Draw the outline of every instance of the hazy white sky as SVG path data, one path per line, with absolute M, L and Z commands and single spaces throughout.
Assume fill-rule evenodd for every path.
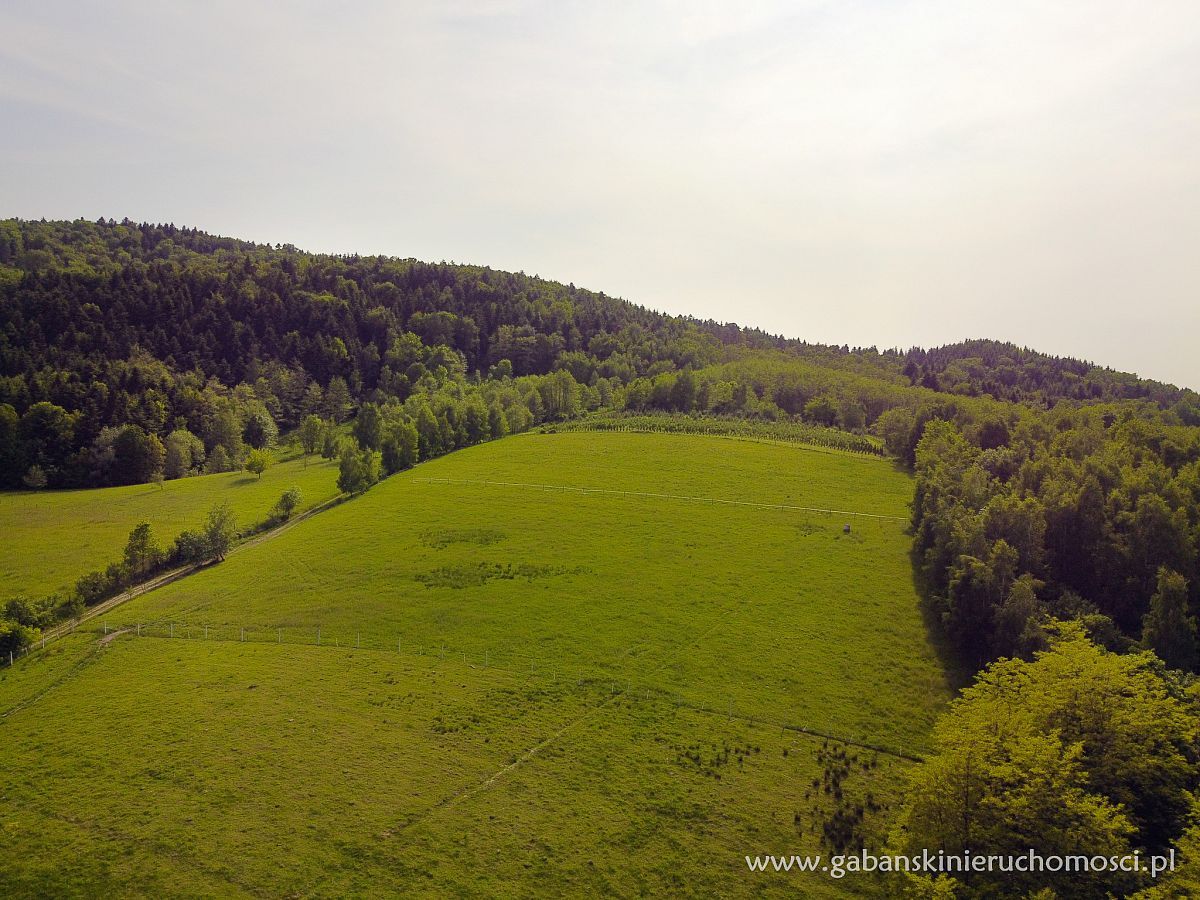
M 1200 389 L 1200 4 L 1196 0 L 757 2 L 704 3 L 442 2 L 421 3 L 59 2 L 3 0 L 0 9 L 0 216 L 171 221 L 235 236 L 315 250 L 371 252 L 478 263 L 569 281 L 663 310 L 736 321 L 819 342 L 906 347 L 993 336 Z

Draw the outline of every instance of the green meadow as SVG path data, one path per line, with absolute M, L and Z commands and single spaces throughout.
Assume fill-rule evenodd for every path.
M 951 693 L 920 616 L 903 534 L 910 480 L 883 459 L 714 437 L 618 433 L 523 435 L 477 446 L 421 465 L 211 568 L 130 602 L 0 675 L 0 881 L 14 893 L 324 896 L 397 894 L 497 896 L 677 893 L 703 895 L 887 893 L 873 880 L 747 872 L 745 854 L 831 852 L 819 835 L 849 814 L 878 847 L 902 779 Z M 837 514 L 743 504 L 836 509 Z
M 131 529 L 143 521 L 149 522 L 159 543 L 166 546 L 183 530 L 199 526 L 210 507 L 228 499 L 237 516 L 239 526 L 248 527 L 261 523 L 284 490 L 296 484 L 303 494 L 297 513 L 337 496 L 337 464 L 312 456 L 306 462 L 297 456 L 286 456 L 259 478 L 242 471 L 167 481 L 160 486 L 144 484 L 112 488 L 0 493 L 0 532 L 5 535 L 5 560 L 0 569 L 0 598 L 16 595 L 35 597 L 69 590 L 80 576 L 119 559 Z

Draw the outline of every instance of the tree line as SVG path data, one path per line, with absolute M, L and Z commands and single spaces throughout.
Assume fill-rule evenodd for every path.
M 1080 620 L 1095 640 L 1115 650 L 1146 646 L 1175 668 L 1194 669 L 1197 663 L 1195 611 L 1200 592 L 1200 428 L 1181 423 L 1175 413 L 1152 404 L 1127 402 L 1119 404 L 1059 405 L 1049 411 L 1017 406 L 979 418 L 953 405 L 889 412 L 880 425 L 890 450 L 912 462 L 916 478 L 912 525 L 914 555 L 927 595 L 951 642 L 974 668 L 1003 656 L 1028 656 L 1045 645 L 1040 625 L 1051 618 Z

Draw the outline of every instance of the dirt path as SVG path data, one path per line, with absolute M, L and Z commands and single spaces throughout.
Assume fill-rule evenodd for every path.
M 98 642 L 98 647 L 104 647 L 123 634 L 129 633 L 132 629 L 126 628 L 105 634 Z

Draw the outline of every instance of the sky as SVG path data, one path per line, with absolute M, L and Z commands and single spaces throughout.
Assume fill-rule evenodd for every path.
M 525 2 L 90 2 L 0 0 L 0 216 L 153 220 L 316 251 L 376 253 L 481 264 L 569 282 L 665 311 L 746 324 L 815 342 L 905 348 L 987 336 L 1200 389 L 1200 9 L 1195 0 L 1053 2 L 948 0 L 627 3 Z

